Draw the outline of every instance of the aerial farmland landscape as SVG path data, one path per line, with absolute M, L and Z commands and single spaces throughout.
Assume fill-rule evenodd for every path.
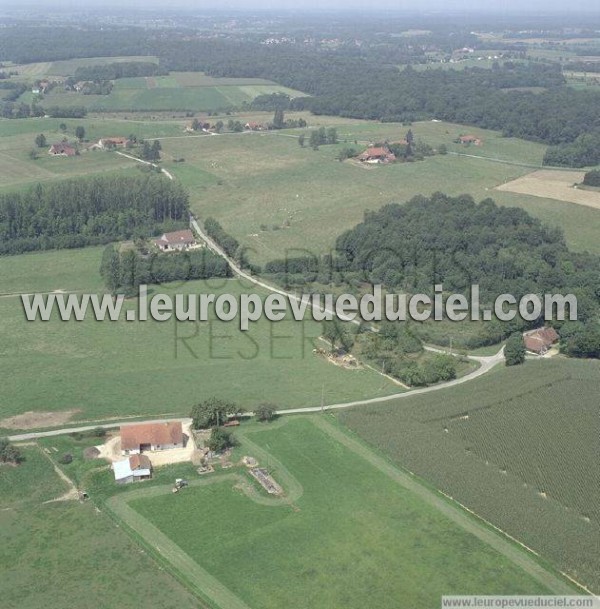
M 592 0 L 489 4 L 428 0 L 420 7 L 385 0 L 376 8 L 356 2 L 207 3 L 91 2 L 84 8 L 57 0 L 28 0 L 0 7 L 0 607 L 8 609 L 281 609 L 429 609 L 441 607 L 600 607 L 600 12 Z

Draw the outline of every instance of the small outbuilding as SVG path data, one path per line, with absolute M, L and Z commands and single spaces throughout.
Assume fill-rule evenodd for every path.
M 117 461 L 112 464 L 115 480 L 119 484 L 128 484 L 137 481 L 151 478 L 152 474 L 152 467 L 149 459 L 146 455 L 134 454 L 123 460 Z

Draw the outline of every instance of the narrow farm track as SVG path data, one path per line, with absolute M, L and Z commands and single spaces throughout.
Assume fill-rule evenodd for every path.
M 193 559 L 155 526 L 127 505 L 127 495 L 117 495 L 108 500 L 107 506 L 117 519 L 123 523 L 142 539 L 144 543 L 166 563 L 196 594 L 200 598 L 208 598 L 223 609 L 251 609 L 245 603 L 205 570 Z M 171 486 L 166 488 L 158 487 L 148 489 L 153 495 L 171 493 Z M 216 482 L 223 480 L 222 477 L 213 479 Z M 141 496 L 134 491 L 133 495 Z M 202 481 L 194 481 L 199 485 Z

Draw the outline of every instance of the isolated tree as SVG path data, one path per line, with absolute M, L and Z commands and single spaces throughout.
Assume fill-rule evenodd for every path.
M 445 144 L 441 144 L 438 148 L 438 154 L 442 155 L 446 155 L 448 151 L 447 152 L 447 147 Z
M 159 140 L 154 140 L 154 141 L 151 148 L 152 152 L 152 160 L 156 161 L 160 159 L 160 152 L 162 149 L 162 147 Z
M 198 119 L 196 118 L 195 117 L 191 124 L 191 126 L 192 130 L 197 131 L 200 127 L 200 123 Z
M 29 158 L 32 160 L 36 160 L 39 158 L 39 154 L 37 150 L 34 148 L 35 149 L 31 149 L 29 153 Z
M 517 365 L 522 364 L 525 360 L 526 351 L 522 334 L 520 333 L 514 333 L 507 340 L 504 351 L 505 362 L 507 366 Z
M 323 337 L 330 343 L 332 352 L 338 344 L 346 351 L 350 350 L 354 343 L 353 338 L 347 328 L 347 325 L 336 317 L 331 320 L 327 320 L 323 321 Z
M 257 420 L 263 422 L 267 422 L 273 420 L 276 416 L 276 411 L 277 409 L 275 405 L 267 403 L 262 403 L 256 407 L 254 411 Z
M 300 134 L 300 135 L 298 138 L 298 144 L 302 147 L 304 147 L 305 143 L 305 134 Z
M 221 425 L 226 421 L 229 415 L 240 412 L 236 404 L 213 397 L 203 401 L 193 406 L 190 416 L 194 422 L 192 424 L 194 429 L 204 429 Z
M 332 127 L 327 130 L 327 144 L 334 145 L 338 143 L 338 140 L 337 129 Z
M 59 128 L 62 133 L 65 133 L 67 130 L 67 125 L 64 123 L 60 123 Z
M 319 132 L 317 131 L 311 131 L 309 142 L 310 147 L 314 150 L 317 151 L 321 142 Z
M 410 145 L 412 145 L 414 142 L 414 135 L 411 129 L 409 129 L 405 137 L 406 142 Z
M 46 136 L 43 133 L 39 134 L 35 137 L 35 143 L 37 147 L 42 148 L 46 147 L 47 143 Z
M 114 295 L 120 286 L 121 284 L 121 267 L 120 256 L 117 247 L 111 244 L 106 247 L 103 253 L 100 270 L 102 276 L 105 284 L 110 293 Z
M 85 128 L 80 125 L 76 127 L 75 131 L 75 135 L 79 141 L 83 141 L 85 138 Z
M 212 451 L 217 453 L 225 451 L 226 449 L 236 445 L 236 441 L 233 435 L 228 430 L 216 427 L 212 429 L 210 437 L 207 443 L 208 448 Z
M 20 450 L 11 444 L 8 438 L 0 438 L 0 463 L 10 463 L 16 465 L 22 462 L 24 458 Z
M 215 125 L 215 130 L 217 133 L 221 133 L 223 131 L 224 125 L 223 121 L 219 120 Z
M 285 124 L 284 112 L 283 109 L 279 108 L 275 110 L 275 111 L 273 120 L 272 125 L 274 129 L 280 129 L 284 128 Z

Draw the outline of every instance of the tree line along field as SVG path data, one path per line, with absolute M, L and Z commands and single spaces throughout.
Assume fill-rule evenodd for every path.
M 361 221 L 365 210 L 375 210 L 389 202 L 403 202 L 418 194 L 428 195 L 440 190 L 451 195 L 470 193 L 477 201 L 491 196 L 500 205 L 519 206 L 550 225 L 561 226 L 571 247 L 576 250 L 600 251 L 597 236 L 600 226 L 600 214 L 594 210 L 551 199 L 494 190 L 498 186 L 529 173 L 541 165 L 545 146 L 512 138 L 503 138 L 494 132 L 443 123 L 427 122 L 413 124 L 411 128 L 416 139 L 435 147 L 445 143 L 449 154 L 428 157 L 424 161 L 366 168 L 353 161 L 339 162 L 334 158 L 341 148 L 351 146 L 360 151 L 370 142 L 403 139 L 409 127 L 394 123 L 386 124 L 328 118 L 326 125 L 336 126 L 341 142 L 336 146 L 322 146 L 316 151 L 298 146 L 299 130 L 263 133 L 230 134 L 214 137 L 167 138 L 162 141 L 164 164 L 190 189 L 192 206 L 200 218 L 216 217 L 226 230 L 248 247 L 253 261 L 261 263 L 284 256 L 287 250 L 296 248 L 320 254 L 329 250 L 340 233 Z M 483 139 L 483 146 L 466 146 L 454 143 L 459 134 L 473 134 Z M 307 117 L 310 127 L 318 126 L 323 117 Z M 185 163 L 169 164 L 169 158 L 186 158 Z M 200 169 L 197 176 L 189 167 Z
M 281 500 L 267 498 L 263 490 L 247 490 L 251 478 L 232 479 L 232 470 L 213 479 L 193 480 L 191 486 L 174 498 L 168 486 L 119 494 L 107 505 L 152 548 L 160 547 L 163 556 L 172 561 L 173 568 L 218 607 L 360 607 L 398 607 L 398 602 L 415 608 L 434 606 L 442 594 L 477 593 L 543 593 L 553 588 L 552 580 L 535 581 L 521 560 L 523 553 L 510 545 L 492 548 L 482 541 L 479 529 L 472 529 L 473 521 L 467 516 L 467 522 L 454 520 L 454 507 L 438 509 L 384 462 L 320 418 L 290 418 L 273 425 L 242 432 L 242 445 L 235 455 L 256 454 L 285 488 L 287 497 Z
M 0 464 L 0 568 L 4 576 L 0 579 L 0 595 L 4 609 L 64 609 L 66 598 L 70 598 L 82 609 L 117 605 L 129 609 L 137 609 L 141 604 L 152 609 L 198 608 L 198 602 L 180 584 L 166 573 L 115 525 L 114 521 L 89 502 L 65 501 L 46 503 L 62 496 L 67 489 L 66 483 L 57 476 L 51 463 L 38 446 L 32 445 L 21 448 L 26 460 L 18 468 Z M 131 587 L 133 578 L 140 586 Z
M 409 397 L 380 407 L 368 407 L 340 413 L 339 420 L 403 467 L 413 472 L 493 524 L 527 545 L 555 566 L 595 592 L 600 590 L 599 569 L 597 548 L 600 543 L 599 471 L 590 464 L 596 463 L 599 432 L 597 409 L 597 391 L 600 373 L 595 362 L 559 359 L 531 362 L 516 368 L 503 368 L 470 383 L 444 391 L 443 400 L 439 394 Z
M 0 394 L 3 418 L 29 411 L 79 411 L 76 418 L 84 420 L 133 415 L 187 414 L 194 403 L 215 395 L 232 400 L 249 409 L 263 401 L 273 402 L 280 408 L 320 405 L 323 396 L 326 404 L 395 393 L 401 389 L 370 369 L 348 370 L 329 363 L 312 353 L 322 329 L 321 324 L 308 319 L 303 324 L 290 320 L 274 323 L 264 319 L 252 325 L 248 332 L 240 332 L 238 322 L 205 322 L 198 325 L 187 322 L 97 322 L 91 316 L 82 322 L 63 322 L 54 317 L 48 322 L 25 322 L 19 293 L 62 289 L 83 292 L 104 292 L 99 276 L 101 248 L 38 253 L 0 258 L 0 293 L 16 295 L 0 297 L 0 325 L 3 337 L 0 353 L 3 363 L 3 384 Z M 244 286 L 236 279 L 153 286 L 153 293 L 227 293 L 256 292 L 255 286 Z M 136 308 L 136 300 L 130 300 L 125 308 Z

